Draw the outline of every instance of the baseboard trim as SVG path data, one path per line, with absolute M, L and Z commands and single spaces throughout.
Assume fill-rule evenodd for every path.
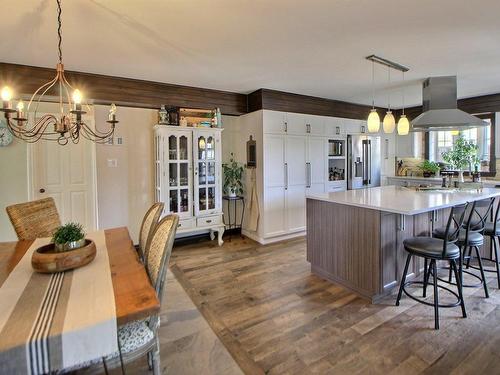
M 246 231 L 248 230 L 243 229 L 242 234 L 251 239 L 261 244 L 265 245 L 290 239 L 300 237 L 302 237 L 306 235 L 306 231 L 301 231 L 279 236 L 267 238 L 263 238 L 257 235 L 256 232 Z

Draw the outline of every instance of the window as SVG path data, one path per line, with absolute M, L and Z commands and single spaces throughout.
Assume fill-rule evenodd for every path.
M 438 131 L 437 134 L 437 138 L 438 148 L 444 149 L 445 148 L 451 148 L 453 145 L 453 138 L 451 132 L 447 131 Z
M 489 124 L 486 127 L 463 130 L 459 132 L 453 131 L 432 131 L 427 134 L 426 139 L 426 144 L 428 159 L 437 162 L 443 162 L 442 153 L 453 148 L 453 144 L 458 137 L 462 135 L 466 139 L 475 143 L 479 147 L 478 154 L 481 161 L 480 171 L 483 175 L 494 176 L 496 171 L 494 136 L 495 127 L 494 118 L 494 114 L 488 114 L 484 115 L 477 115 Z

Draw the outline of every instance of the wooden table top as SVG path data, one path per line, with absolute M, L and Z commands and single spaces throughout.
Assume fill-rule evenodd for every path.
M 117 321 L 119 326 L 131 321 L 145 318 L 159 312 L 160 304 L 155 291 L 150 282 L 144 266 L 139 260 L 128 231 L 124 226 L 120 228 L 106 229 L 105 234 L 115 298 Z M 33 241 L 0 242 L 0 286 L 3 283 L 29 248 Z

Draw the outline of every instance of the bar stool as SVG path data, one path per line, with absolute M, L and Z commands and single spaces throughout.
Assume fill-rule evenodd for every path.
M 395 306 L 399 306 L 400 300 L 403 292 L 409 297 L 418 302 L 430 306 L 434 306 L 435 325 L 435 329 L 439 329 L 439 307 L 448 308 L 459 306 L 460 304 L 463 318 L 467 317 L 462 291 L 461 281 L 457 267 L 457 260 L 461 269 L 462 260 L 460 249 L 455 243 L 458 240 L 460 231 L 463 225 L 465 215 L 467 208 L 466 204 L 453 207 L 450 213 L 445 230 L 443 239 L 432 237 L 414 237 L 404 240 L 403 244 L 405 249 L 408 253 L 404 270 Z M 449 262 L 450 267 L 454 272 L 457 283 L 457 293 L 443 286 L 438 284 L 436 263 L 441 260 Z M 424 281 L 412 281 L 406 282 L 407 273 L 412 256 L 423 257 L 426 262 L 430 260 L 429 271 L 425 266 L 424 277 Z M 430 274 L 432 269 L 434 292 L 434 301 L 431 303 L 416 297 L 407 291 L 405 287 L 416 284 L 423 284 L 424 296 Z M 438 288 L 444 289 L 454 295 L 457 299 L 456 303 L 446 304 L 439 304 L 439 299 Z
M 495 270 L 489 269 L 484 269 L 484 272 L 496 272 L 497 276 L 497 285 L 500 290 L 500 278 L 499 259 L 497 243 L 497 238 L 500 242 L 500 203 L 496 207 L 495 213 L 493 218 L 493 207 L 491 210 L 492 217 L 491 218 L 493 221 L 486 222 L 483 233 L 490 238 L 490 258 L 482 257 L 480 261 L 487 261 L 495 263 Z M 471 265 L 469 265 L 471 268 L 478 269 L 478 267 Z M 493 250 L 494 252 L 494 260 L 493 257 Z
M 495 198 L 490 198 L 480 201 L 476 201 L 469 205 L 470 209 L 469 215 L 460 232 L 456 244 L 460 249 L 463 262 L 467 261 L 466 265 L 466 269 L 470 267 L 480 271 L 480 276 L 467 270 L 465 270 L 461 267 L 459 271 L 461 280 L 462 287 L 484 287 L 485 297 L 489 299 L 489 294 L 484 271 L 485 272 L 479 252 L 479 247 L 484 244 L 484 238 L 483 234 L 486 225 L 487 219 L 492 209 Z M 475 284 L 465 284 L 463 281 L 463 275 L 464 273 L 476 278 L 480 282 Z M 433 231 L 433 237 L 443 239 L 445 228 L 438 228 Z M 472 257 L 472 252 L 473 248 L 478 260 L 479 267 L 469 265 Z M 449 284 L 456 285 L 452 281 L 452 271 L 450 268 L 448 281 L 438 277 L 438 280 L 445 282 Z

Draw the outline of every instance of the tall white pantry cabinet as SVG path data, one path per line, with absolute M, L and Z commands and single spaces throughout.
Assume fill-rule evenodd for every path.
M 259 212 L 258 228 L 255 232 L 246 227 L 244 220 L 243 234 L 261 243 L 269 243 L 306 234 L 306 195 L 312 193 L 341 191 L 347 189 L 347 134 L 366 134 L 366 121 L 326 116 L 321 116 L 266 110 L 259 110 L 239 117 L 235 131 L 238 135 L 235 139 L 234 147 L 238 160 L 244 163 L 246 157 L 244 153 L 246 141 L 252 136 L 257 143 L 257 166 L 255 175 Z M 389 169 L 394 169 L 394 155 L 389 149 L 393 140 L 380 133 L 384 141 L 382 147 Z M 332 179 L 331 170 L 342 172 L 342 177 Z M 246 190 L 250 187 L 250 180 L 247 175 Z
M 210 235 L 213 240 L 217 231 L 219 246 L 223 243 L 222 238 L 224 227 L 222 216 L 222 183 L 221 160 L 221 128 L 194 128 L 174 126 L 156 125 L 154 129 L 155 191 L 155 201 L 165 203 L 164 214 L 175 213 L 179 215 L 179 226 L 177 232 L 180 236 L 210 231 Z

